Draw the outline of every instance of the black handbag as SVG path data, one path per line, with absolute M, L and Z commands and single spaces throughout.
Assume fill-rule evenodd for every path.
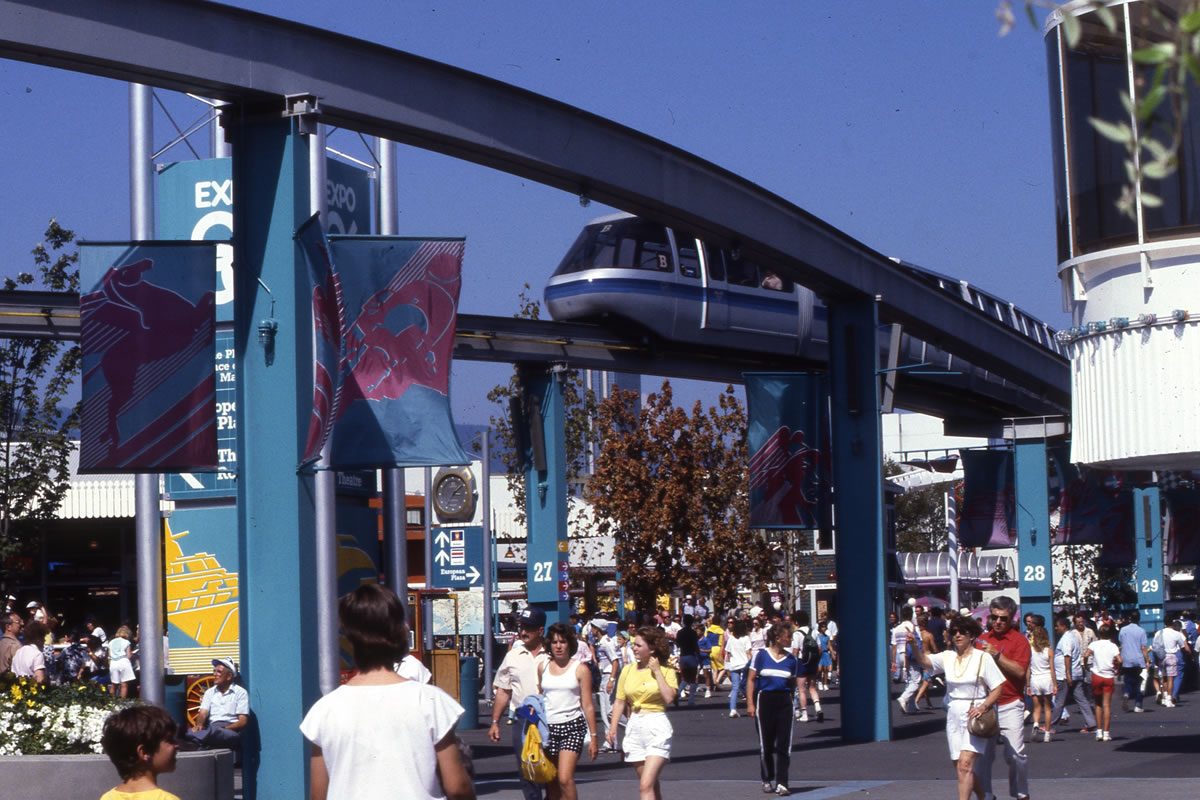
M 994 738 L 999 732 L 998 713 L 996 707 L 993 705 L 980 714 L 972 717 L 968 714 L 967 728 L 970 734 L 983 738 Z M 983 658 L 981 656 L 977 674 L 976 689 L 980 687 Z M 974 708 L 976 704 L 973 699 L 970 708 Z

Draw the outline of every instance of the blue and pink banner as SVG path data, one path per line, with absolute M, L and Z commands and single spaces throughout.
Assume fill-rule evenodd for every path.
M 315 214 L 297 230 L 296 237 L 306 261 L 311 292 L 312 317 L 314 330 L 313 401 L 312 410 L 302 463 L 309 464 L 319 459 L 337 416 L 343 336 L 345 324 L 344 310 L 339 279 L 334 271 L 328 244 L 321 225 L 319 215 Z
M 83 372 L 80 473 L 212 471 L 217 469 L 214 351 L 215 322 L 213 242 L 149 242 L 145 243 L 85 243 L 80 246 L 82 368 Z
M 1011 546 L 1015 539 L 1015 490 L 1012 452 L 1007 450 L 964 450 L 960 452 L 964 474 L 963 500 L 959 511 L 958 528 L 959 541 L 962 547 L 986 547 Z
M 327 337 L 317 349 L 317 359 L 326 359 L 315 371 L 329 370 L 335 315 L 340 326 L 337 373 L 332 386 L 316 385 L 315 392 L 332 394 L 321 398 L 321 418 L 313 418 L 325 433 L 310 433 L 309 444 L 315 447 L 323 435 L 330 438 L 330 455 L 326 467 L 337 469 L 449 465 L 470 463 L 456 436 L 448 395 L 464 247 L 463 239 L 424 239 L 393 237 L 329 237 L 326 251 L 332 281 L 323 276 L 322 256 L 315 234 L 302 241 L 310 264 L 318 267 L 312 287 L 314 308 L 323 321 L 318 324 L 318 338 Z
M 1119 474 L 1077 466 L 1065 485 L 1060 506 L 1061 516 L 1057 540 L 1058 544 L 1107 544 L 1116 542 L 1132 532 L 1134 525 L 1132 496 Z
M 824 470 L 822 423 L 827 395 L 825 375 L 815 373 L 746 373 L 745 377 L 748 417 L 750 527 L 758 528 L 813 529 L 819 527 Z

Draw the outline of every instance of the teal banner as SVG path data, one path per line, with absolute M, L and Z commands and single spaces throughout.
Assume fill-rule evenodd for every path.
M 820 526 L 821 491 L 825 460 L 823 456 L 823 412 L 828 394 L 825 375 L 816 373 L 748 373 L 744 375 L 747 399 L 750 500 L 750 527 L 755 528 L 813 529 Z

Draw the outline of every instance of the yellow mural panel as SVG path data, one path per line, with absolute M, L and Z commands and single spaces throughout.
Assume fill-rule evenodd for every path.
M 173 533 L 167 520 L 165 535 L 166 606 L 168 622 L 190 637 L 203 647 L 237 644 L 239 633 L 238 574 L 225 569 L 213 555 L 205 552 L 185 554 L 180 542 L 189 532 Z

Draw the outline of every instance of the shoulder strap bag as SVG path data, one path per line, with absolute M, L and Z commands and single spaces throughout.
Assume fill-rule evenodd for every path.
M 970 734 L 983 738 L 991 738 L 996 736 L 999 732 L 998 713 L 996 707 L 993 705 L 977 716 L 968 716 L 967 728 Z M 981 685 L 981 676 L 983 659 L 987 655 L 981 655 L 979 659 L 979 667 L 977 672 L 976 689 L 976 696 Z M 970 708 L 974 708 L 977 700 L 972 700 Z

